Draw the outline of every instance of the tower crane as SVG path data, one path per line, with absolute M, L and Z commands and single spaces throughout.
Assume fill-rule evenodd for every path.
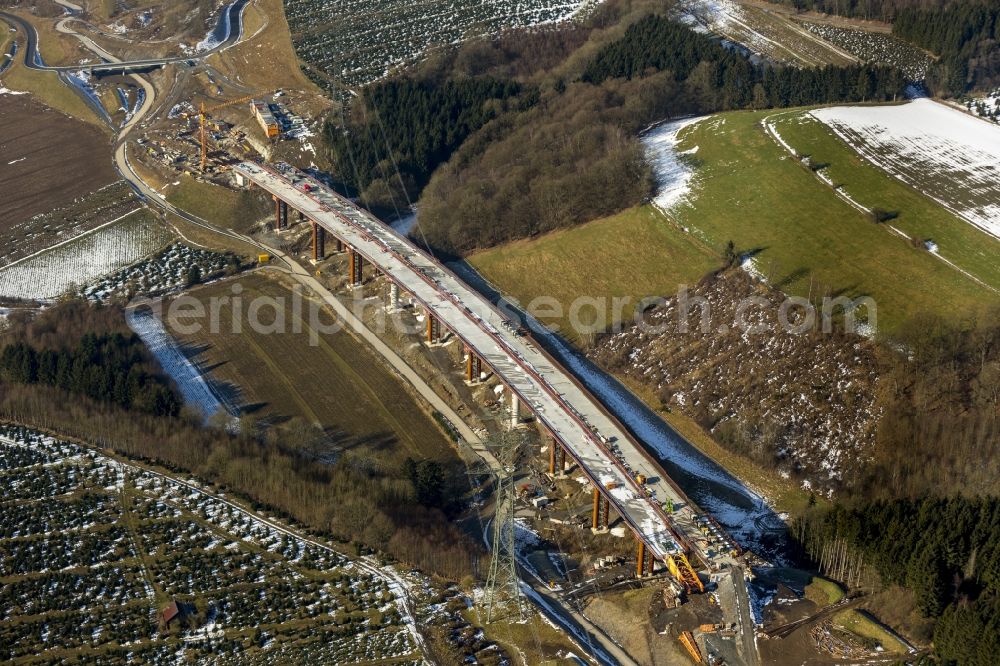
M 200 169 L 204 173 L 207 163 L 207 133 L 206 122 L 209 114 L 224 108 L 247 102 L 267 93 L 258 92 L 253 94 L 245 96 L 207 107 L 204 102 L 201 102 L 198 110 L 199 124 L 200 156 Z M 185 114 L 186 118 L 191 114 Z

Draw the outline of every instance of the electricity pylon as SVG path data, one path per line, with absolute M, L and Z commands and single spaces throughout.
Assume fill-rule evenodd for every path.
M 487 607 L 487 623 L 492 622 L 502 610 L 515 611 L 519 620 L 525 620 L 525 605 L 521 594 L 516 567 L 515 512 L 515 491 L 514 470 L 525 435 L 516 429 L 502 431 L 490 438 L 486 445 L 493 453 L 499 464 L 493 471 L 496 480 L 495 507 L 491 541 L 492 557 L 485 592 L 485 600 Z

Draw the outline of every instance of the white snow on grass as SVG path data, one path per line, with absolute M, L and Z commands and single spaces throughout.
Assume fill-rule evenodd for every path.
M 657 191 L 653 201 L 654 205 L 663 211 L 667 211 L 685 198 L 690 190 L 690 182 L 693 175 L 693 169 L 683 158 L 684 153 L 677 151 L 678 140 L 678 132 L 704 118 L 703 117 L 682 119 L 661 124 L 645 133 L 641 138 L 648 159 L 652 165 L 657 184 Z M 697 149 L 693 149 L 688 153 L 692 153 Z
M 159 362 L 164 371 L 174 380 L 180 390 L 186 405 L 191 406 L 199 410 L 206 419 L 223 409 L 223 405 L 210 389 L 200 372 L 180 350 L 173 339 L 160 320 L 149 309 L 130 309 L 126 317 L 129 327 L 137 333 Z
M 170 239 L 169 232 L 164 226 L 144 215 L 136 215 L 137 211 L 133 212 L 87 233 L 20 260 L 0 269 L 0 297 L 44 301 L 54 299 L 76 287 L 123 268 L 150 254 Z
M 1000 127 L 980 120 L 958 110 L 922 97 L 903 105 L 879 106 L 834 107 L 815 110 L 810 113 L 827 125 L 842 139 L 865 158 L 895 177 L 921 191 L 963 219 L 1000 239 Z

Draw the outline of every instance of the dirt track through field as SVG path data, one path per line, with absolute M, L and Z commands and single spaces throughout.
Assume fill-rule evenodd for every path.
M 0 230 L 4 230 L 33 216 L 63 206 L 80 197 L 115 181 L 117 177 L 112 166 L 110 147 L 105 134 L 95 127 L 73 119 L 46 107 L 29 95 L 2 94 L 0 98 L 0 201 L 4 202 L 4 214 L 0 222 Z

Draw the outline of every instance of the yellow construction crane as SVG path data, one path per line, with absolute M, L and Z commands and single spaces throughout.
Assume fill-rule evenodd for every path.
M 230 106 L 248 102 L 267 93 L 256 93 L 207 107 L 204 102 L 201 102 L 198 113 L 199 119 L 200 161 L 200 169 L 204 173 L 207 163 L 207 133 L 206 122 L 208 114 Z

